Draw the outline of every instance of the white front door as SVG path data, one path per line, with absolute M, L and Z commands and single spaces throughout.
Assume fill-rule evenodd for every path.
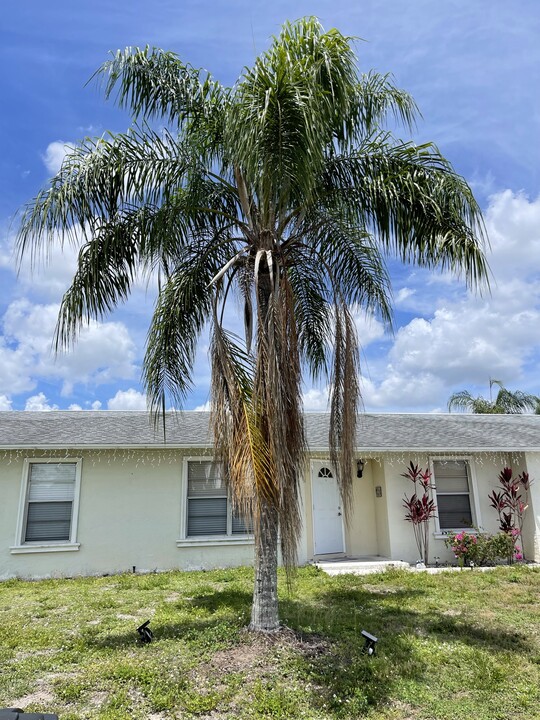
M 340 495 L 332 467 L 328 462 L 312 462 L 313 533 L 314 537 L 314 555 L 344 553 L 343 520 Z

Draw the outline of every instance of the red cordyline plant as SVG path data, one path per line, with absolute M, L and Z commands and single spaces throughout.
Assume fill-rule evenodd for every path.
M 407 471 L 401 475 L 414 483 L 414 492 L 411 497 L 404 496 L 403 506 L 407 511 L 405 519 L 412 523 L 420 557 L 427 566 L 429 553 L 429 520 L 436 515 L 436 506 L 431 497 L 432 486 L 431 481 L 431 472 L 420 468 L 411 461 Z
M 493 490 L 488 496 L 492 507 L 497 511 L 499 518 L 500 530 L 513 536 L 515 540 L 515 556 L 520 555 L 524 560 L 524 552 L 516 544 L 518 537 L 522 537 L 524 514 L 527 508 L 531 481 L 528 473 L 524 471 L 514 479 L 512 468 L 505 467 L 498 476 L 500 491 Z

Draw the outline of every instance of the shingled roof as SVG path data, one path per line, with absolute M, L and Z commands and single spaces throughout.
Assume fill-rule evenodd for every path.
M 199 412 L 172 413 L 167 415 L 165 442 L 162 427 L 155 429 L 146 412 L 83 411 L 21 412 L 7 411 L 0 413 L 0 449 L 137 448 L 190 448 L 211 447 L 212 441 L 209 425 L 209 413 Z M 540 415 L 406 414 L 376 414 L 366 413 L 359 416 L 356 446 L 359 452 L 387 452 L 409 450 L 436 452 L 453 451 L 540 451 Z M 309 413 L 305 415 L 308 445 L 314 451 L 328 448 L 329 415 L 325 413 Z

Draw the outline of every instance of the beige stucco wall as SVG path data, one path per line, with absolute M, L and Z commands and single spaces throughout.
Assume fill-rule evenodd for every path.
M 388 455 L 380 459 L 383 488 L 387 497 L 386 515 L 389 538 L 389 549 L 387 553 L 382 553 L 395 560 L 402 560 L 412 563 L 419 560 L 412 525 L 404 520 L 405 511 L 402 505 L 404 494 L 410 495 L 412 491 L 412 483 L 400 475 L 405 471 L 410 460 L 424 468 L 429 466 L 429 455 Z M 511 456 L 489 452 L 490 453 L 459 454 L 452 457 L 469 458 L 473 474 L 473 488 L 476 522 L 480 529 L 492 533 L 498 532 L 498 518 L 495 510 L 490 506 L 488 496 L 490 492 L 498 487 L 498 474 L 504 466 L 511 466 L 516 474 L 520 473 L 526 466 L 524 453 L 517 453 Z M 444 538 L 437 534 L 435 521 L 432 520 L 430 538 L 430 562 L 455 562 L 453 555 L 445 545 Z M 532 527 L 526 526 L 525 550 L 532 554 Z M 537 475 L 540 479 L 540 458 Z M 540 513 L 540 495 L 537 504 Z M 378 516 L 383 516 L 384 512 L 380 511 Z M 540 514 L 538 520 L 540 528 Z
M 348 523 L 344 524 L 345 554 L 349 556 L 378 555 L 378 536 L 375 512 L 372 466 L 367 462 L 362 479 L 353 477 L 353 490 L 352 513 Z M 310 561 L 314 559 L 314 539 L 312 482 L 313 468 L 311 460 L 315 461 L 327 459 L 323 454 L 318 454 L 306 463 L 304 481 L 302 485 L 304 493 L 304 518 L 301 548 L 299 554 L 299 559 L 301 563 Z
M 230 545 L 227 541 L 210 546 L 192 546 L 177 547 L 177 541 L 181 540 L 182 513 L 186 511 L 182 496 L 182 478 L 185 457 L 194 454 L 177 452 L 89 451 L 80 453 L 70 452 L 68 457 L 82 457 L 82 465 L 77 542 L 81 544 L 78 551 L 13 554 L 9 547 L 16 545 L 16 525 L 23 471 L 23 458 L 21 454 L 3 460 L 0 453 L 0 486 L 2 490 L 2 502 L 0 506 L 0 578 L 17 576 L 30 577 L 63 576 L 131 571 L 134 565 L 139 572 L 177 568 L 186 569 L 221 567 L 253 563 L 253 545 Z M 36 452 L 31 457 L 40 457 Z
M 367 462 L 365 464 L 362 478 L 353 477 L 353 511 L 350 522 L 345 530 L 346 553 L 354 557 L 379 555 L 379 547 L 375 505 L 375 497 L 373 467 L 373 463 Z
M 181 543 L 185 504 L 183 488 L 184 461 L 198 453 L 188 451 L 101 451 L 69 452 L 69 457 L 82 457 L 82 472 L 77 540 L 81 547 L 77 551 L 15 554 L 9 549 L 16 544 L 16 529 L 25 453 L 0 452 L 0 578 L 64 576 L 131 571 L 134 565 L 138 571 L 209 568 L 253 564 L 253 545 L 216 541 L 212 544 Z M 345 529 L 345 551 L 348 556 L 378 555 L 397 560 L 416 562 L 418 554 L 411 525 L 404 520 L 403 495 L 411 490 L 409 481 L 401 477 L 410 459 L 426 468 L 429 457 L 400 454 L 366 459 L 363 478 L 353 478 L 353 511 L 350 524 Z M 525 528 L 525 549 L 528 559 L 540 560 L 540 453 L 519 454 L 511 457 L 493 453 L 472 455 L 472 466 L 474 470 L 478 523 L 485 531 L 498 532 L 497 513 L 489 506 L 488 493 L 498 486 L 497 477 L 503 466 L 510 464 L 517 474 L 526 468 L 534 480 Z M 300 564 L 313 560 L 313 532 L 311 474 L 311 460 L 307 460 L 300 488 L 304 519 L 298 554 Z M 430 560 L 452 561 L 453 557 L 441 538 L 437 537 L 432 523 Z M 29 453 L 29 457 L 39 457 L 41 453 Z M 381 497 L 377 497 L 375 488 L 380 488 Z

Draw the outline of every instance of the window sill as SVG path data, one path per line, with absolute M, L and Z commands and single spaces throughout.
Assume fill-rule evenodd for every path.
M 13 554 L 52 553 L 50 552 L 69 552 L 78 551 L 80 547 L 80 543 L 66 543 L 62 544 L 44 544 L 13 546 L 10 547 L 10 553 Z
M 253 536 L 250 536 L 238 538 L 228 536 L 226 537 L 216 537 L 194 538 L 189 538 L 177 541 L 176 546 L 180 548 L 186 547 L 237 546 L 254 545 L 254 540 Z
M 465 532 L 469 535 L 479 535 L 478 531 L 470 528 L 458 528 L 454 529 L 434 531 L 433 536 L 436 539 L 440 539 L 444 540 L 448 538 L 451 533 L 457 534 L 458 533 Z

